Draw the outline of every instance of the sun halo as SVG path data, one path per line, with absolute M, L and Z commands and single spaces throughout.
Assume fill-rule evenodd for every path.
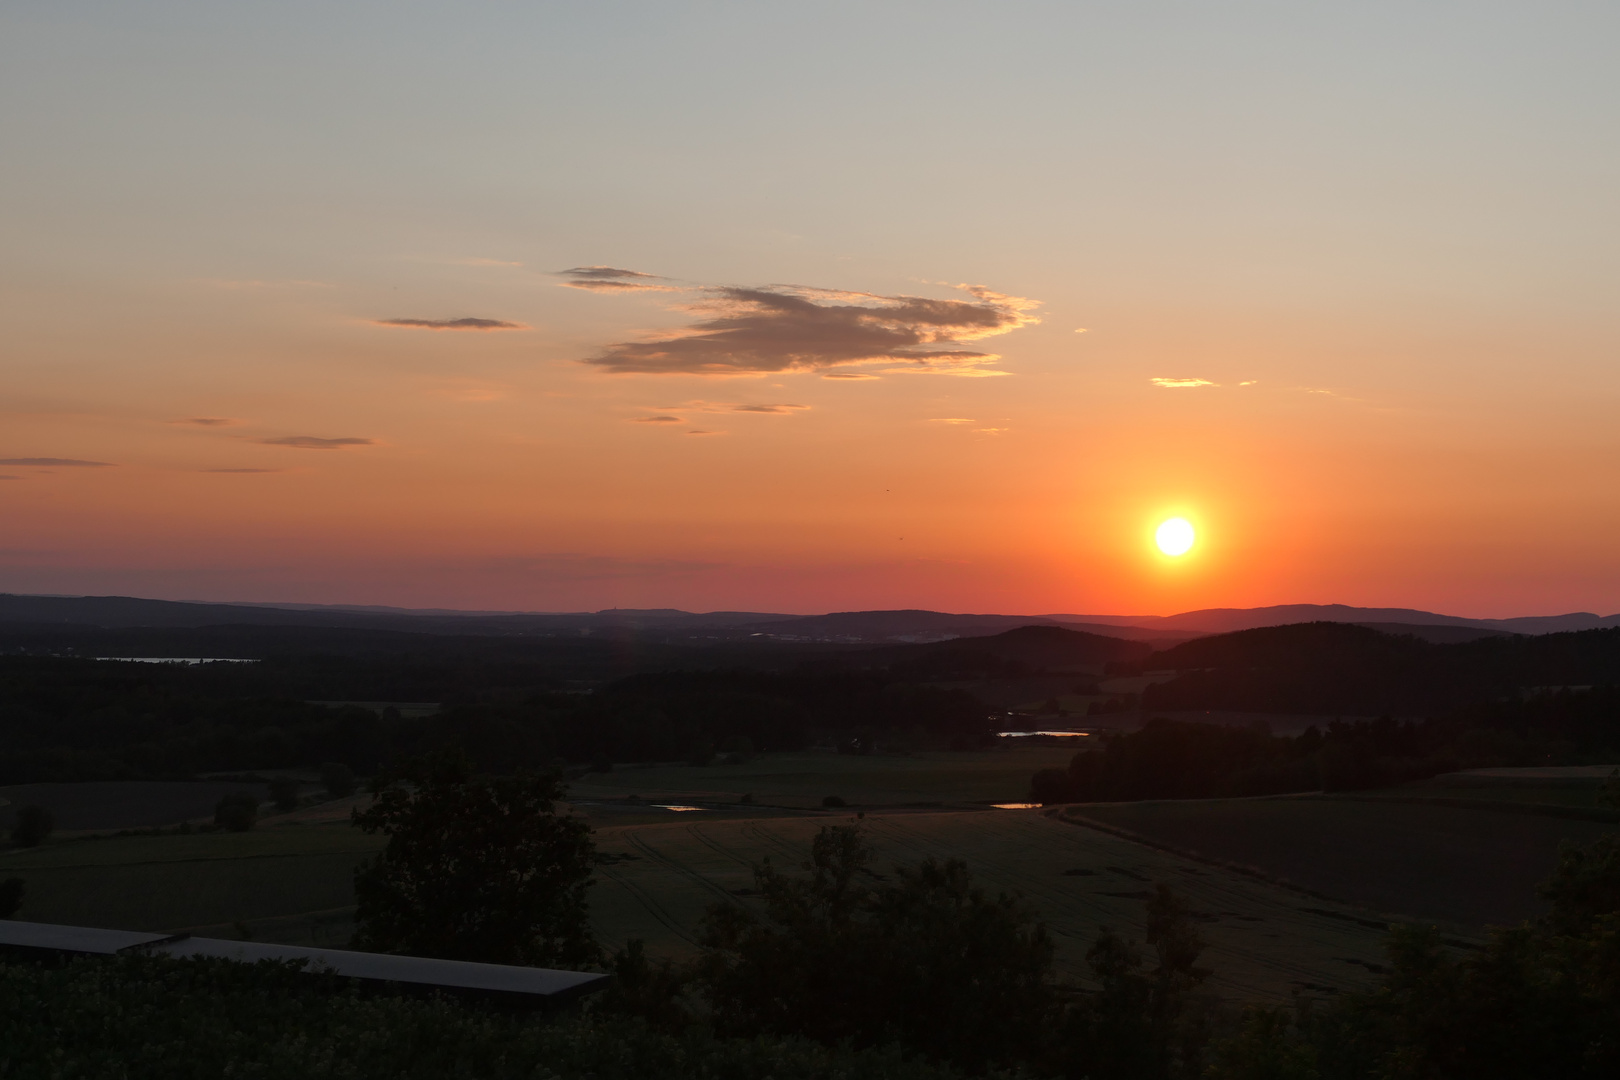
M 1186 554 L 1193 547 L 1196 540 L 1196 532 L 1191 523 L 1184 518 L 1172 517 L 1160 523 L 1155 531 L 1155 542 L 1159 550 L 1164 554 L 1171 557 L 1178 557 Z

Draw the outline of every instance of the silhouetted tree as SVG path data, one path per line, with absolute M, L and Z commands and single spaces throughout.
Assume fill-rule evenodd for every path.
M 335 798 L 343 798 L 353 794 L 357 787 L 355 776 L 347 764 L 336 762 L 326 762 L 321 767 L 321 781 L 328 794 Z
M 558 814 L 554 807 L 562 792 L 556 776 L 525 773 L 503 776 L 475 776 L 465 755 L 449 751 L 413 760 L 380 775 L 374 783 L 376 798 L 368 809 L 353 811 L 353 822 L 365 832 L 386 834 L 389 842 L 380 854 L 355 872 L 356 948 L 440 958 L 533 965 L 584 965 L 599 955 L 589 928 L 585 895 L 596 857 L 588 826 L 582 819 Z
M 20 878 L 11 878 L 0 881 L 0 918 L 10 919 L 20 908 L 25 892 L 25 881 Z
M 285 812 L 289 812 L 297 808 L 299 799 L 299 785 L 297 781 L 290 778 L 281 777 L 270 781 L 268 786 L 271 800 L 278 810 Z
M 27 805 L 19 808 L 11 835 L 12 842 L 22 847 L 35 847 L 44 841 L 54 829 L 54 817 L 49 809 L 36 805 Z
M 1166 885 L 1159 883 L 1147 903 L 1146 945 L 1153 950 L 1154 966 L 1146 969 L 1141 949 L 1105 927 L 1088 952 L 1087 961 L 1100 990 L 1075 1002 L 1066 1019 L 1061 1053 L 1065 1075 L 1105 1080 L 1173 1080 L 1200 1076 L 1202 1049 L 1207 1040 L 1208 1001 L 1197 998 L 1194 992 L 1210 972 L 1196 965 L 1204 946 L 1181 899 Z
M 988 896 L 974 886 L 965 864 L 955 860 L 895 868 L 896 881 L 871 885 L 870 852 L 857 826 L 828 826 L 814 839 L 805 877 L 783 875 L 768 863 L 756 869 L 756 881 L 766 904 L 762 917 L 734 905 L 715 905 L 706 918 L 696 976 L 720 1032 L 739 1034 L 802 1034 L 831 1044 L 847 1040 L 861 1046 L 896 1041 L 929 1055 L 976 1067 L 988 1062 L 1014 1060 L 1040 1042 L 1053 1005 L 1048 984 L 1053 950 L 1045 929 L 1019 897 Z
M 247 792 L 232 792 L 222 797 L 215 806 L 214 823 L 234 832 L 239 832 L 251 830 L 256 823 L 259 801 L 255 796 Z

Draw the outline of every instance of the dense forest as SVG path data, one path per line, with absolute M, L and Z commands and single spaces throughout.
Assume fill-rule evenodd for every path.
M 706 761 L 716 754 L 835 745 L 847 750 L 973 748 L 989 744 L 998 722 L 974 691 L 989 682 L 1058 673 L 1089 683 L 1099 673 L 1173 672 L 1141 694 L 1142 731 L 1108 738 L 1061 777 L 1047 774 L 1040 789 L 1048 798 L 1140 798 L 1379 786 L 1464 765 L 1596 762 L 1620 750 L 1620 629 L 1439 644 L 1349 625 L 1316 623 L 1201 638 L 1157 653 L 1143 644 L 1037 625 L 983 638 L 874 648 L 774 642 L 677 645 L 635 636 L 455 636 L 335 627 L 90 628 L 0 625 L 0 783 L 64 780 L 166 778 L 340 762 L 365 776 L 387 760 L 442 745 L 458 745 L 483 767 L 595 767 L 625 761 Z M 1203 710 L 1321 716 L 1321 725 L 1299 737 L 1154 719 L 1155 714 Z M 94 659 L 111 654 L 256 658 L 254 663 L 154 664 Z

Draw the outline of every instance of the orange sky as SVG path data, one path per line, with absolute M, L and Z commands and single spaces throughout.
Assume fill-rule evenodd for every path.
M 0 91 L 8 99 L 0 285 L 0 591 L 538 610 L 625 606 L 794 611 L 919 607 L 966 611 L 1140 613 L 1298 602 L 1418 607 L 1477 617 L 1620 608 L 1620 490 L 1612 108 L 1619 78 L 1597 45 L 1618 30 L 1612 10 L 1455 5 L 1463 23 L 1389 4 L 1336 14 L 1238 6 L 1224 23 L 1197 5 L 1011 5 L 989 26 L 951 20 L 952 5 L 830 5 L 816 12 L 629 4 L 637 18 L 491 4 L 377 21 L 369 6 L 224 12 L 179 3 L 0 14 Z M 1156 555 L 1150 533 L 1171 513 L 1196 522 L 1201 543 L 1181 561 Z M 511 324 L 502 329 L 386 325 L 463 319 Z

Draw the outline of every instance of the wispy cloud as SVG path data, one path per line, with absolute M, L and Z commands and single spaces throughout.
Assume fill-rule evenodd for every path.
M 631 418 L 629 422 L 647 424 L 667 424 L 674 423 L 678 424 L 687 422 L 682 417 L 671 415 L 661 415 Z
M 930 422 L 947 424 L 952 425 L 961 425 L 977 423 L 979 421 L 969 418 L 964 418 L 953 417 L 949 418 L 931 418 Z
M 0 459 L 0 465 L 7 466 L 67 467 L 96 468 L 114 467 L 115 463 L 87 460 L 49 457 L 28 457 L 26 458 L 10 458 Z
M 205 417 L 190 417 L 168 421 L 169 424 L 208 427 L 213 427 L 233 425 L 239 421 L 229 418 Z
M 662 411 L 697 411 L 714 413 L 731 412 L 777 415 L 787 415 L 812 409 L 809 405 L 790 403 L 742 403 L 695 400 L 681 404 L 655 407 Z
M 334 450 L 354 446 L 363 446 L 374 445 L 374 439 L 352 437 L 324 438 L 309 436 L 284 436 L 259 440 L 264 445 L 323 450 Z
M 201 470 L 205 473 L 216 474 L 254 474 L 277 473 L 285 471 L 280 469 L 250 468 L 214 468 Z
M 940 299 L 783 285 L 755 287 L 701 286 L 690 289 L 696 298 L 677 308 L 701 316 L 697 324 L 661 333 L 645 341 L 613 343 L 583 362 L 613 374 L 675 374 L 729 376 L 818 371 L 847 366 L 885 364 L 884 372 L 978 376 L 994 374 L 999 355 L 961 347 L 967 343 L 1003 334 L 1038 321 L 1031 312 L 1036 302 L 972 285 L 956 286 L 972 299 Z M 605 268 L 580 268 L 603 272 L 603 276 L 584 280 L 609 280 Z
M 1149 380 L 1153 385 L 1163 388 L 1193 388 L 1217 386 L 1214 382 L 1200 378 L 1160 378 L 1156 377 Z
M 401 318 L 374 320 L 374 325 L 440 331 L 476 331 L 523 330 L 530 328 L 523 324 L 483 318 L 468 318 L 444 320 Z
M 23 478 L 13 475 L 8 475 L 0 474 L 0 481 L 8 481 L 19 480 Z
M 839 380 L 879 380 L 880 376 L 867 373 L 841 372 L 831 372 L 822 374 L 822 379 Z
M 680 286 L 659 283 L 667 279 L 647 273 L 605 266 L 574 267 L 558 273 L 567 280 L 559 283 L 565 287 L 601 292 L 636 292 L 640 291 L 667 292 L 682 291 Z

